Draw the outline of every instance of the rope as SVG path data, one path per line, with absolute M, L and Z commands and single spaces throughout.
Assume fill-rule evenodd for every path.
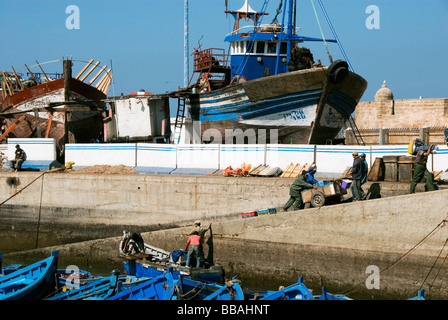
M 321 34 L 325 47 L 331 63 L 333 62 L 332 56 L 330 55 L 326 40 L 321 26 L 313 0 L 310 0 L 315 14 L 316 18 Z
M 20 193 L 28 187 L 33 183 L 36 181 L 45 174 L 48 172 L 45 172 L 43 173 L 36 178 L 23 188 L 19 191 L 14 194 L 2 202 L 0 203 L 0 207 L 1 206 L 11 199 L 12 198 L 19 194 Z
M 44 180 L 44 175 L 42 175 L 41 192 L 40 197 L 39 212 L 38 217 L 38 221 L 36 235 L 36 243 L 35 247 L 37 250 L 38 246 L 38 240 L 40 228 L 41 215 L 42 201 L 43 194 Z
M 421 240 L 403 255 L 392 264 L 379 272 L 382 273 L 390 269 L 397 264 L 406 256 L 412 251 L 416 249 L 419 245 L 432 236 L 439 230 L 436 229 L 442 228 L 445 226 L 448 221 L 448 217 L 443 220 L 432 230 Z M 357 289 L 355 290 L 351 290 L 343 291 L 341 294 L 347 295 L 353 293 L 360 291 Z M 438 259 L 443 249 L 446 245 L 448 242 L 448 238 L 447 238 L 436 260 Z M 435 264 L 436 263 L 434 263 L 430 271 L 423 282 L 422 285 L 423 287 L 423 284 L 426 280 L 431 272 Z M 445 261 L 447 258 L 447 256 L 442 264 L 442 266 Z M 441 266 L 438 270 L 440 271 Z M 437 273 L 436 278 L 438 274 L 439 273 Z M 435 280 L 434 278 L 433 283 Z M 422 288 L 421 286 L 420 289 Z
M 401 257 L 394 263 L 381 271 L 382 272 L 386 271 L 394 266 L 412 251 L 415 249 L 422 243 L 427 239 L 433 235 L 434 235 L 438 228 L 443 228 L 448 220 L 444 219 L 430 232 L 421 240 L 413 247 Z
M 424 284 L 435 266 L 437 262 L 440 257 L 441 254 L 448 242 L 448 238 L 447 238 L 435 261 L 427 275 L 421 285 L 419 290 L 421 290 Z M 447 257 L 445 255 L 445 258 L 440 267 L 430 287 L 431 287 L 438 275 L 440 271 L 440 270 L 444 263 Z

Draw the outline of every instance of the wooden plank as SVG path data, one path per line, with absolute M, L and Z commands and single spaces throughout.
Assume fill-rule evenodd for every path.
M 100 61 L 97 61 L 87 72 L 87 73 L 78 80 L 83 81 L 93 72 L 93 70 L 99 65 Z
M 289 166 L 288 164 L 288 166 L 282 174 L 281 177 L 289 177 L 290 174 L 295 166 L 292 162 Z
M 367 180 L 370 181 L 380 181 L 384 178 L 384 174 L 382 166 L 384 165 L 383 163 L 383 159 L 381 158 L 376 158 L 374 163 L 368 175 Z
M 106 69 L 107 65 L 104 65 L 94 76 L 88 83 L 88 85 L 91 85 L 98 77 L 102 72 Z
M 84 67 L 74 78 L 74 79 L 78 79 L 85 71 L 92 63 L 94 60 L 95 59 L 91 59 Z
M 48 138 L 51 126 L 53 116 L 52 112 L 49 117 L 49 118 L 46 131 L 45 138 Z
M 95 87 L 95 88 L 99 89 L 100 88 L 104 85 L 106 79 L 111 77 L 111 73 L 110 75 L 111 68 L 110 67 L 98 82 Z
M 300 165 L 295 168 L 293 172 L 290 176 L 291 177 L 297 178 L 301 173 L 307 165 L 308 164 L 305 164 L 300 166 Z
M 17 80 L 19 84 L 20 89 L 23 90 L 24 88 L 22 82 L 21 83 L 20 78 L 17 74 L 14 68 L 13 67 L 12 65 L 11 67 Z
M 17 125 L 23 121 L 26 117 L 24 114 L 22 117 L 18 119 L 15 123 L 8 128 L 6 130 L 0 137 L 0 141 L 2 141 Z
M 36 63 L 40 69 L 47 80 L 48 81 L 52 80 L 49 78 L 48 77 L 40 65 L 37 60 L 36 61 L 35 59 Z

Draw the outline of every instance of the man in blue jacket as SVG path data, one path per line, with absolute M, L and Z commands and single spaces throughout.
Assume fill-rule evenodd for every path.
M 352 178 L 353 182 L 352 183 L 351 189 L 353 197 L 353 201 L 357 201 L 362 200 L 362 196 L 364 193 L 362 189 L 361 188 L 361 182 L 363 178 L 364 172 L 364 163 L 362 159 L 358 156 L 358 152 L 354 151 L 352 154 L 354 161 L 353 160 L 353 165 L 351 170 Z
M 317 167 L 315 166 L 311 166 L 308 171 L 308 175 L 306 181 L 308 183 L 314 185 L 318 183 L 318 180 L 315 179 L 314 176 L 317 170 Z

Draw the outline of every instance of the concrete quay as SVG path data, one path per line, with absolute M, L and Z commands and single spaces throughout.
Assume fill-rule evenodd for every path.
M 9 240 L 1 245 L 0 250 L 7 252 L 109 237 L 120 235 L 123 229 L 143 232 L 191 225 L 194 220 L 211 221 L 224 221 L 230 219 L 241 218 L 241 213 L 269 208 L 281 208 L 289 198 L 289 189 L 294 178 L 269 178 L 178 175 L 100 174 L 52 173 L 22 172 L 18 173 L 0 173 L 0 225 L 0 237 Z M 409 184 L 381 182 L 379 185 L 382 197 L 409 193 Z M 423 191 L 425 187 L 421 183 L 416 191 Z M 372 183 L 368 182 L 364 187 L 366 191 Z
M 391 297 L 405 299 L 415 295 L 422 285 L 433 299 L 448 299 L 446 272 L 448 266 L 442 265 L 438 278 L 434 279 L 442 259 L 431 269 L 447 238 L 445 223 L 448 213 L 448 189 L 423 193 L 423 184 L 418 185 L 417 194 L 407 195 L 409 184 L 392 184 L 380 182 L 383 198 L 364 201 L 242 219 L 241 212 L 269 207 L 281 207 L 288 198 L 289 186 L 293 179 L 275 178 L 240 178 L 177 176 L 117 176 L 61 174 L 46 174 L 44 178 L 39 230 L 36 236 L 37 216 L 36 211 L 40 202 L 42 181 L 37 181 L 0 207 L 2 244 L 17 241 L 25 234 L 21 228 L 28 225 L 28 247 L 17 247 L 14 253 L 4 254 L 4 260 L 22 263 L 25 258 L 31 262 L 46 256 L 53 250 L 60 250 L 60 266 L 74 264 L 80 267 L 102 265 L 117 269 L 118 246 L 122 229 L 140 231 L 146 243 L 171 251 L 183 248 L 187 239 L 181 232 L 199 218 L 205 225 L 212 222 L 213 255 L 215 263 L 223 265 L 229 278 L 236 274 L 245 283 L 288 285 L 296 281 L 298 276 L 303 276 L 307 286 L 318 290 L 325 285 L 333 292 L 345 292 L 348 296 L 379 299 Z M 17 177 L 22 188 L 38 176 L 31 173 L 21 173 L 17 175 L 4 175 L 0 178 Z M 379 270 L 378 278 L 369 272 L 371 265 Z M 40 249 L 32 249 L 38 235 Z M 44 210 L 58 204 L 58 209 Z M 369 289 L 369 283 L 380 288 Z M 50 247 L 40 248 L 53 241 Z M 430 276 L 422 283 L 431 270 Z

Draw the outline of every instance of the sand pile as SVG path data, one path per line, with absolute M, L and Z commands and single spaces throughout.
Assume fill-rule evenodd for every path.
M 95 165 L 72 171 L 74 173 L 89 173 L 110 174 L 138 174 L 138 172 L 136 171 L 131 167 L 123 165 L 117 165 L 113 166 L 109 165 Z

